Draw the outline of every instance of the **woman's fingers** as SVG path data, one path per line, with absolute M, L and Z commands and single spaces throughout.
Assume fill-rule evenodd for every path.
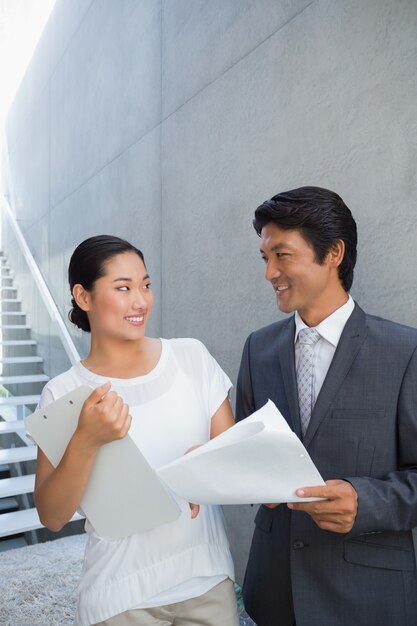
M 197 517 L 200 511 L 200 505 L 192 503 L 189 503 L 189 504 L 191 511 L 191 518 L 194 519 Z
M 109 392 L 111 388 L 111 382 L 106 382 L 106 383 L 96 388 L 85 401 L 83 406 L 89 408 L 103 400 L 104 396 Z
M 100 446 L 111 441 L 123 438 L 127 433 L 131 424 L 131 417 L 129 414 L 129 407 L 117 393 L 111 390 L 111 383 L 106 383 L 93 391 L 87 399 L 83 406 L 79 421 L 79 429 L 83 432 L 86 439 L 91 444 Z

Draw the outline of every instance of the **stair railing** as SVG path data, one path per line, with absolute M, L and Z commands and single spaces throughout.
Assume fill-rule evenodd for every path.
M 4 195 L 1 200 L 1 206 L 9 222 L 17 241 L 24 258 L 30 270 L 51 319 L 56 325 L 59 335 L 66 353 L 72 365 L 80 360 L 79 354 L 67 329 L 60 313 L 45 281 L 33 256 L 29 248 L 8 202 Z

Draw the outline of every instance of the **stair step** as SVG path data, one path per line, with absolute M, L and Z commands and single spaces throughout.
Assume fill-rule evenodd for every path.
M 47 375 L 43 374 L 34 374 L 32 375 L 26 375 L 4 376 L 0 376 L 0 384 L 5 385 L 12 384 L 33 383 L 42 382 L 46 382 L 50 379 Z
M 0 341 L 0 347 L 12 347 L 17 346 L 32 345 L 30 346 L 36 345 L 36 340 L 28 339 L 24 339 L 26 340 L 8 340 Z
M 30 326 L 27 324 L 12 325 L 6 324 L 8 325 L 2 325 L 2 329 L 5 330 L 19 330 L 30 329 Z
M 7 465 L 0 465 L 0 479 L 7 478 L 9 477 L 10 473 L 10 467 Z
M 41 357 L 37 356 L 26 356 L 24 357 L 6 357 L 0 358 L 0 363 L 7 364 L 23 364 L 36 363 L 40 363 L 44 360 Z
M 37 455 L 37 448 L 34 444 L 33 446 L 24 446 L 16 448 L 0 449 L 0 465 L 3 464 L 31 461 L 36 459 Z
M 10 497 L 16 495 L 28 493 L 32 493 L 34 490 L 35 478 L 35 474 L 31 474 L 22 476 L 7 478 L 0 480 L 0 498 Z
M 40 521 L 36 509 L 32 508 L 5 514 L 0 516 L 0 537 L 2 537 L 29 531 L 29 530 L 33 530 L 44 527 L 43 526 Z M 74 521 L 82 519 L 84 518 L 77 513 L 76 512 L 70 521 Z
M 17 291 L 17 288 L 13 286 L 0 286 L 0 290 L 3 291 Z
M 0 542 L 0 552 L 4 552 L 9 550 L 27 546 L 28 545 L 26 541 L 23 536 L 16 536 L 9 539 L 3 538 Z
M 40 399 L 40 395 L 26 395 L 22 396 L 16 396 L 0 397 L 0 407 L 3 406 L 37 405 Z
M 19 299 L 15 298 L 0 298 L 0 304 L 5 303 L 16 303 L 20 304 L 23 302 Z
M 25 426 L 23 420 L 15 420 L 11 421 L 8 421 L 0 422 L 0 435 L 11 433 L 14 433 L 18 431 L 25 430 Z
M 26 312 L 18 311 L 1 311 L 1 315 L 4 316 L 26 316 Z
M 18 504 L 17 500 L 13 497 L 7 497 L 3 499 L 0 499 L 0 516 L 8 512 L 14 511 L 18 508 Z

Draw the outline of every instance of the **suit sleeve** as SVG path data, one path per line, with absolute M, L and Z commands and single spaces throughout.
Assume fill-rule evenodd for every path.
M 237 381 L 236 396 L 236 421 L 239 421 L 247 417 L 255 411 L 250 364 L 250 346 L 252 334 L 247 339 L 244 347 Z
M 417 349 L 416 347 L 405 372 L 399 396 L 397 412 L 398 470 L 391 472 L 382 479 L 375 479 L 367 477 L 346 478 L 358 492 L 358 512 L 354 526 L 350 534 L 355 535 L 377 531 L 392 530 L 396 531 L 409 530 L 417 526 Z

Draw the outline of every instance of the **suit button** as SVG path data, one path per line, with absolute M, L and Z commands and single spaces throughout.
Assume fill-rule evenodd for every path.
M 305 547 L 305 546 L 304 542 L 298 540 L 293 542 L 293 549 L 301 549 Z

